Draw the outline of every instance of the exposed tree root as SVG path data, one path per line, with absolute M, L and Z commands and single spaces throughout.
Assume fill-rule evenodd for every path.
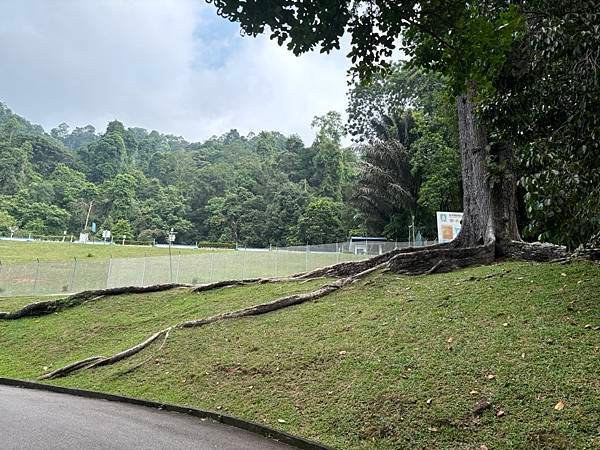
M 122 287 L 98 290 L 85 291 L 63 298 L 56 299 L 32 303 L 25 306 L 18 311 L 10 312 L 4 312 L 0 311 L 0 319 L 11 320 L 29 317 L 47 315 L 61 310 L 79 305 L 86 302 L 98 300 L 107 297 L 128 294 L 159 292 L 179 288 L 191 288 L 191 292 L 198 293 L 226 287 L 292 281 L 292 278 L 250 278 L 252 279 L 232 280 L 226 280 L 195 286 L 187 284 L 177 284 L 173 283 L 139 287 L 137 286 Z M 309 278 L 304 281 L 310 281 L 314 278 Z
M 170 334 L 170 330 L 169 328 L 165 334 L 164 333 L 164 338 L 160 346 L 154 354 L 145 359 L 139 363 L 129 368 L 120 374 L 120 375 L 124 375 L 132 372 L 136 370 L 140 367 L 144 365 L 153 359 L 155 359 L 156 355 L 160 352 L 165 345 L 167 341 Z
M 503 243 L 500 254 L 519 259 L 542 262 L 548 262 L 566 258 L 570 255 L 565 247 L 547 243 L 541 243 L 537 242 L 533 243 L 529 243 L 521 241 L 509 241 L 511 242 Z
M 298 279 L 322 277 L 348 277 L 365 271 L 369 269 L 386 263 L 398 255 L 407 254 L 419 254 L 438 249 L 444 249 L 449 247 L 449 243 L 444 243 L 425 247 L 411 247 L 400 249 L 396 249 L 386 253 L 364 260 L 359 261 L 343 262 L 313 270 L 309 272 L 293 275 L 292 278 Z
M 426 248 L 416 252 L 398 254 L 389 260 L 388 266 L 391 271 L 397 273 L 411 275 L 430 274 L 436 272 L 448 272 L 459 268 L 477 264 L 490 264 L 495 258 L 495 244 L 492 240 L 489 244 L 474 247 L 458 248 Z
M 166 336 L 174 329 L 199 327 L 226 320 L 259 315 L 318 299 L 330 294 L 385 266 L 385 263 L 369 268 L 355 275 L 343 278 L 308 293 L 289 295 L 269 302 L 201 319 L 185 321 L 155 333 L 144 341 L 132 347 L 108 357 L 96 356 L 72 363 L 40 377 L 42 379 L 52 379 L 62 377 L 83 369 L 87 369 L 114 364 L 138 353 L 149 346 L 162 336 Z M 141 365 L 150 359 L 146 359 Z
M 170 283 L 172 284 L 165 284 L 139 287 L 135 286 L 124 287 L 85 291 L 63 298 L 38 302 L 26 305 L 18 311 L 10 312 L 0 312 L 0 319 L 11 320 L 20 318 L 46 315 L 90 301 L 94 301 L 109 296 L 114 296 L 126 294 L 144 293 L 159 292 L 184 287 L 189 287 L 191 285 Z

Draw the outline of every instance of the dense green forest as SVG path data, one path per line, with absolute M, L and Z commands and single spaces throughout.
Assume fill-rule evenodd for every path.
M 4 234 L 11 226 L 38 234 L 55 235 L 65 232 L 77 233 L 83 229 L 90 202 L 92 206 L 91 220 L 98 224 L 97 235 L 104 229 L 112 230 L 114 235 L 142 241 L 155 239 L 164 240 L 166 231 L 174 227 L 179 242 L 202 240 L 233 242 L 259 246 L 342 240 L 356 224 L 354 210 L 347 205 L 356 178 L 357 162 L 354 152 L 341 146 L 342 123 L 339 115 L 332 113 L 314 121 L 317 134 L 313 144 L 308 147 L 296 136 L 287 137 L 277 132 L 264 132 L 242 136 L 235 130 L 201 143 L 190 143 L 179 137 L 138 128 L 127 128 L 117 120 L 110 122 L 104 132 L 98 134 L 92 126 L 71 129 L 63 123 L 46 134 L 43 129 L 12 113 L 6 106 L 2 105 L 0 111 L 0 229 Z
M 444 108 L 443 83 L 439 77 L 419 75 L 399 64 L 392 75 L 369 86 L 354 85 L 350 93 L 349 124 L 344 124 L 336 111 L 314 119 L 315 140 L 308 146 L 297 136 L 265 131 L 242 136 L 235 130 L 199 143 L 190 143 L 181 137 L 126 126 L 117 120 L 110 122 L 104 132 L 97 132 L 91 125 L 71 129 L 65 122 L 48 132 L 17 115 L 4 105 L 0 105 L 0 233 L 7 234 L 11 228 L 40 235 L 78 234 L 83 229 L 91 202 L 91 220 L 97 224 L 96 238 L 106 228 L 116 236 L 139 241 L 164 241 L 169 228 L 176 230 L 178 242 L 210 241 L 233 242 L 251 246 L 314 244 L 344 240 L 351 234 L 374 234 L 401 241 L 408 239 L 408 226 L 413 215 L 424 238 L 435 239 L 435 210 L 441 208 L 460 210 L 460 173 L 453 108 Z M 342 142 L 349 131 L 356 143 L 345 147 Z

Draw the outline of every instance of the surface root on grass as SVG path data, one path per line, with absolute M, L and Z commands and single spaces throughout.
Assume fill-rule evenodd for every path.
M 51 300 L 32 303 L 25 306 L 19 310 L 12 312 L 0 312 L 0 319 L 10 320 L 19 319 L 25 317 L 32 317 L 46 315 L 90 301 L 94 301 L 105 297 L 129 294 L 158 292 L 191 286 L 186 284 L 171 283 L 147 286 L 133 286 L 84 291 L 62 298 Z
M 342 278 L 309 293 L 295 294 L 282 297 L 273 301 L 205 318 L 185 321 L 155 333 L 141 343 L 108 357 L 96 356 L 75 362 L 40 377 L 42 379 L 52 379 L 62 377 L 83 369 L 91 369 L 97 367 L 114 364 L 138 353 L 149 346 L 162 336 L 168 335 L 172 330 L 186 328 L 199 327 L 226 320 L 259 315 L 318 299 L 330 294 L 385 266 L 385 264 L 380 264 L 348 277 Z M 139 364 L 143 365 L 148 359 Z M 133 367 L 130 371 L 138 367 Z

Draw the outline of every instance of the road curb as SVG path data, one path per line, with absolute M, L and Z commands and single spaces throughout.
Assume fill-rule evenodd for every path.
M 231 416 L 197 408 L 183 406 L 140 399 L 113 394 L 59 386 L 9 378 L 0 377 L 0 385 L 49 391 L 94 399 L 99 399 L 136 405 L 165 411 L 176 412 L 204 419 L 208 419 L 267 437 L 303 450 L 333 450 L 332 446 L 328 447 L 313 441 L 303 438 L 256 423 Z

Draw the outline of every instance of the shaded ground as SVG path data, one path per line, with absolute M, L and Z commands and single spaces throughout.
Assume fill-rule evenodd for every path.
M 512 262 L 442 274 L 417 277 L 377 274 L 320 300 L 261 316 L 219 323 L 202 328 L 174 331 L 163 349 L 150 362 L 133 372 L 124 374 L 127 369 L 157 351 L 157 345 L 117 365 L 84 372 L 59 380 L 54 383 L 202 407 L 257 421 L 340 448 L 477 448 L 484 444 L 491 448 L 592 448 L 600 446 L 600 267 L 589 263 L 574 263 L 567 265 Z M 250 286 L 206 293 L 202 300 L 173 292 L 102 301 L 43 318 L 0 323 L 0 374 L 29 379 L 41 374 L 45 365 L 56 367 L 82 357 L 116 351 L 142 339 L 168 322 L 160 311 L 169 311 L 170 317 L 195 318 L 215 312 L 235 309 L 242 305 L 257 304 L 290 290 L 308 291 L 324 283 Z

